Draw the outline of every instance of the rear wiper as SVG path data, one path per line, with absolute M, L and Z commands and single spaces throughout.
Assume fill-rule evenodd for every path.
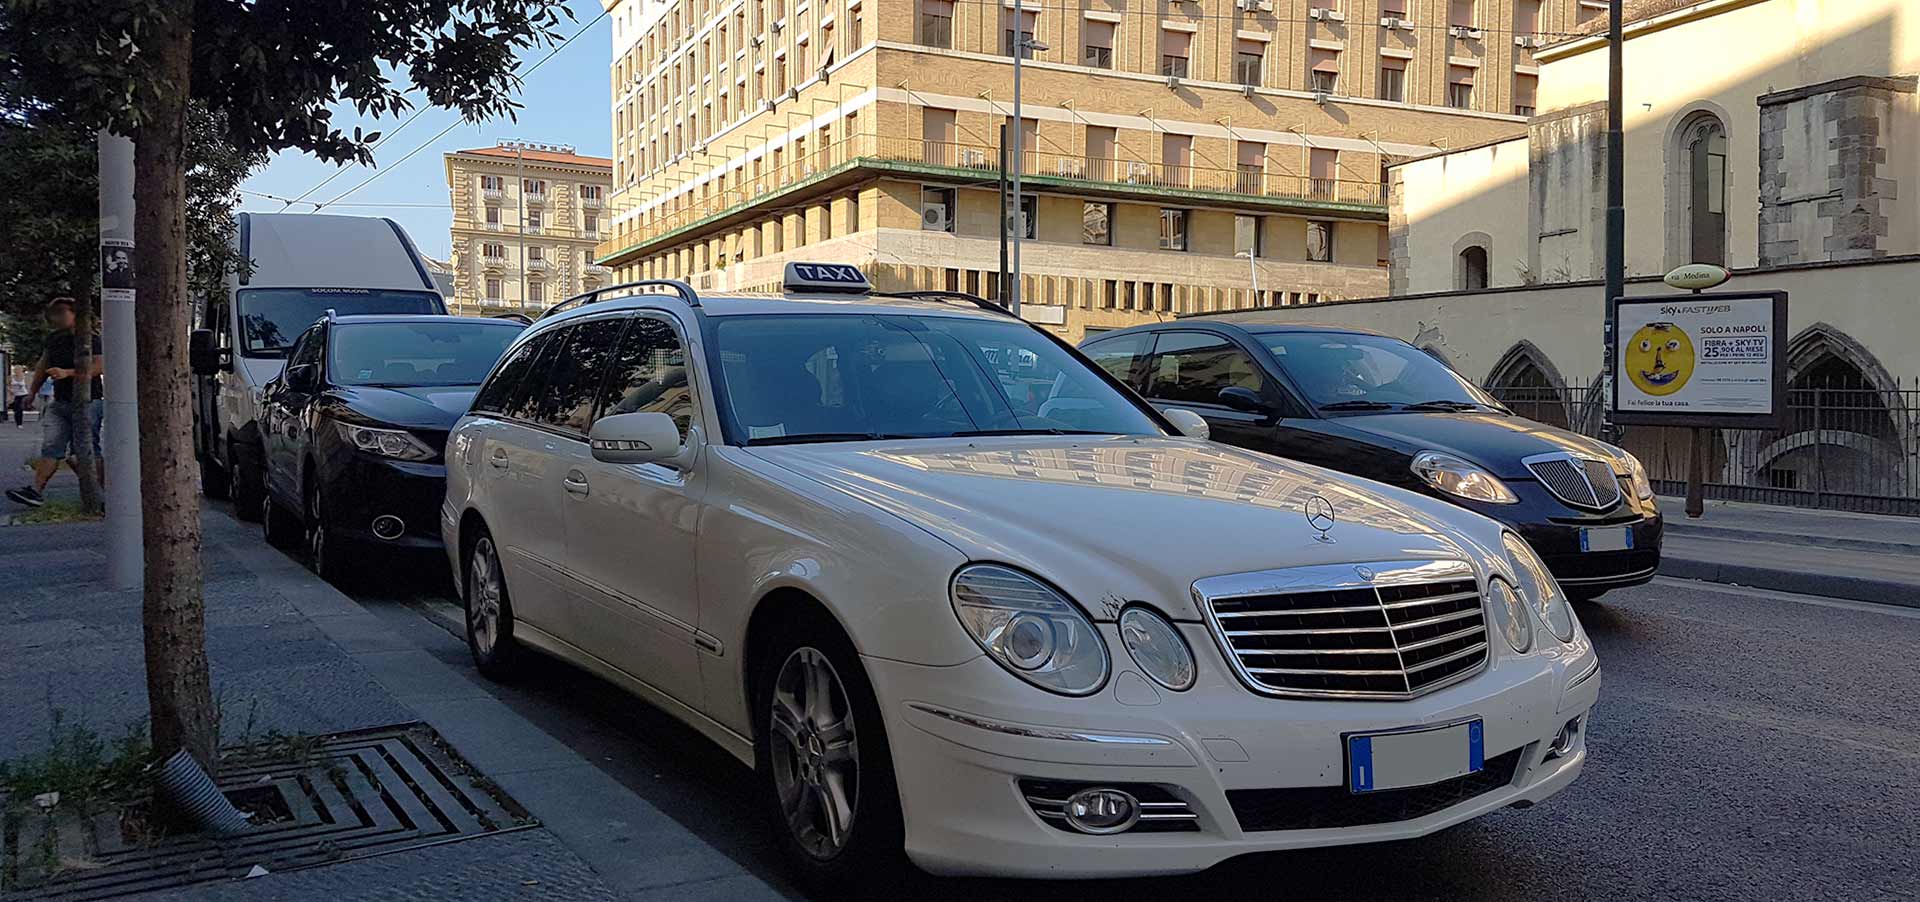
M 1404 409 L 1412 411 L 1471 411 L 1481 409 L 1482 405 L 1476 403 L 1451 400 L 1434 400 L 1406 405 Z
M 1391 410 L 1395 405 L 1384 402 L 1365 400 L 1353 400 L 1320 405 L 1319 410 L 1327 411 Z

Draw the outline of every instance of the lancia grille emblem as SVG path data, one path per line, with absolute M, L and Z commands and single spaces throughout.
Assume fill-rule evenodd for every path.
M 1328 534 L 1335 523 L 1335 513 L 1332 505 L 1324 496 L 1313 495 L 1304 503 L 1304 512 L 1309 525 L 1318 532 L 1317 541 L 1326 542 L 1332 541 Z

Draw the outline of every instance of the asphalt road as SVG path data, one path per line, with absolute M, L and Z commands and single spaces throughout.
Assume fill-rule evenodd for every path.
M 1504 811 L 1427 838 L 1391 844 L 1243 857 L 1197 876 L 1118 882 L 1056 883 L 941 879 L 915 873 L 883 894 L 896 899 L 1111 901 L 1115 898 L 1485 900 L 1589 899 L 1595 900 L 1920 899 L 1920 663 L 1920 611 L 1665 579 L 1582 608 L 1581 615 L 1603 655 L 1605 686 L 1589 735 L 1590 759 L 1582 778 L 1561 795 L 1528 811 Z M 568 666 L 544 661 L 527 681 L 495 690 L 502 699 L 756 874 L 806 899 L 783 880 L 776 850 L 749 797 L 750 773 L 699 737 L 645 705 Z M 418 584 L 358 592 L 403 633 L 458 666 L 470 666 L 445 610 L 431 610 L 441 569 L 436 560 L 416 569 Z

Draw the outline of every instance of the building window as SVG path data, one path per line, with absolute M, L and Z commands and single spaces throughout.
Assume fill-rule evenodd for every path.
M 1264 58 L 1265 44 L 1258 41 L 1237 39 L 1234 72 L 1236 83 L 1245 86 L 1257 86 L 1261 84 Z
M 1394 58 L 1382 59 L 1377 88 L 1377 99 L 1393 102 L 1405 102 L 1405 61 Z
M 1535 114 L 1538 83 L 1538 76 L 1525 73 L 1515 74 L 1513 109 L 1514 115 L 1530 117 Z
M 526 215 L 526 226 L 528 231 L 537 232 L 543 230 L 543 214 L 537 210 L 529 210 Z
M 1689 194 L 1686 205 L 1690 256 L 1688 262 L 1726 265 L 1726 174 L 1727 142 L 1725 128 L 1718 119 L 1710 115 L 1700 115 L 1682 131 Z
M 1339 153 L 1336 149 L 1322 148 L 1311 148 L 1309 152 L 1309 167 L 1311 196 L 1318 200 L 1337 200 L 1338 180 L 1338 161 Z
M 923 187 L 922 209 L 924 230 L 941 231 L 950 233 L 954 231 L 954 215 L 955 191 L 951 188 L 941 188 Z
M 503 281 L 499 278 L 489 278 L 485 280 L 485 298 L 490 301 L 496 303 L 502 300 L 503 294 Z
M 497 226 L 501 224 L 501 219 L 500 208 L 496 206 L 488 206 L 485 210 L 485 223 L 492 226 Z
M 1314 262 L 1332 262 L 1334 249 L 1334 230 L 1333 223 L 1328 221 L 1308 221 L 1307 226 L 1306 242 L 1308 260 Z
M 1476 0 L 1451 0 L 1449 10 L 1449 25 L 1455 27 L 1475 27 L 1476 19 Z
M 1038 200 L 1036 195 L 1028 194 L 1023 194 L 1020 199 L 1018 214 L 1021 237 L 1025 240 L 1037 240 L 1037 233 Z
M 1112 246 L 1111 224 L 1114 207 L 1111 202 L 1083 202 L 1083 245 Z
M 1456 283 L 1456 289 L 1464 291 L 1481 291 L 1487 289 L 1489 284 L 1489 260 L 1487 248 L 1475 244 L 1466 248 L 1459 254 Z
M 1117 130 L 1111 127 L 1087 126 L 1085 132 L 1086 147 L 1087 177 L 1097 181 L 1111 181 L 1118 179 L 1116 161 Z
M 533 303 L 544 303 L 545 299 L 545 291 L 544 282 L 538 280 L 534 280 L 527 283 L 528 302 Z
M 1385 17 L 1406 18 L 1407 0 L 1380 0 L 1380 16 Z
M 503 178 L 500 176 L 488 175 L 482 175 L 480 178 L 482 190 L 490 191 L 499 191 L 503 189 Z
M 1474 73 L 1473 68 L 1460 66 L 1449 66 L 1449 83 L 1447 87 L 1447 106 L 1458 109 L 1471 109 L 1473 105 L 1474 87 L 1473 81 Z
M 494 260 L 499 260 L 504 259 L 505 255 L 504 245 L 497 243 L 483 243 L 481 247 L 482 256 L 487 259 Z
M 1514 30 L 1516 36 L 1530 37 L 1538 33 L 1541 10 L 1541 0 L 1515 0 L 1515 25 Z
M 1083 51 L 1083 62 L 1086 66 L 1103 69 L 1113 69 L 1113 46 L 1115 30 L 1114 22 L 1085 21 L 1084 31 L 1085 39 Z
M 598 219 L 596 215 L 590 213 L 583 216 L 583 229 L 585 234 L 590 237 L 598 235 Z
M 1241 193 L 1258 195 L 1264 193 L 1265 143 L 1241 141 L 1236 146 L 1236 190 Z
M 1193 144 L 1193 136 L 1167 133 L 1162 135 L 1162 184 L 1177 187 L 1187 187 L 1191 185 Z
M 1160 210 L 1160 225 L 1159 248 L 1163 250 L 1184 251 L 1188 249 L 1188 210 L 1164 208 Z
M 1608 11 L 1607 0 L 1577 0 L 1576 22 L 1583 25 L 1605 16 Z
M 537 245 L 526 248 L 528 262 L 544 262 L 544 249 L 540 246 Z
M 929 46 L 941 48 L 952 48 L 952 28 L 954 8 L 954 0 L 921 0 L 921 10 L 920 25 L 921 34 L 920 43 Z
M 1338 51 L 1309 48 L 1309 87 L 1316 93 L 1329 95 L 1338 93 L 1340 64 Z
M 523 179 L 522 189 L 526 194 L 534 196 L 544 196 L 547 192 L 547 184 L 545 180 L 533 179 Z
M 957 123 L 956 111 L 929 107 L 925 107 L 922 112 L 923 124 L 923 155 L 925 162 L 937 165 L 953 166 L 958 162 L 959 155 L 955 146 Z
M 582 185 L 578 187 L 579 196 L 583 201 L 598 202 L 602 199 L 602 191 L 601 187 L 594 185 Z
M 1033 59 L 1033 51 L 1027 45 L 1033 42 L 1037 13 L 1020 9 L 1005 11 L 1003 34 L 1003 55 L 1011 57 L 1019 46 L 1021 59 Z
M 1254 215 L 1236 215 L 1234 221 L 1235 256 L 1243 255 L 1260 256 L 1262 229 L 1262 218 Z
M 1170 77 L 1185 78 L 1188 74 L 1190 48 L 1192 36 L 1189 32 L 1168 29 L 1161 32 L 1161 75 Z

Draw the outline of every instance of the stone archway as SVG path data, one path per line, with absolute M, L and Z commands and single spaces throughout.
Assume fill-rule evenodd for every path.
M 1573 407 L 1575 402 L 1563 377 L 1548 357 L 1529 341 L 1521 340 L 1504 353 L 1482 383 L 1488 390 L 1522 417 L 1562 428 L 1569 428 L 1574 424 Z

